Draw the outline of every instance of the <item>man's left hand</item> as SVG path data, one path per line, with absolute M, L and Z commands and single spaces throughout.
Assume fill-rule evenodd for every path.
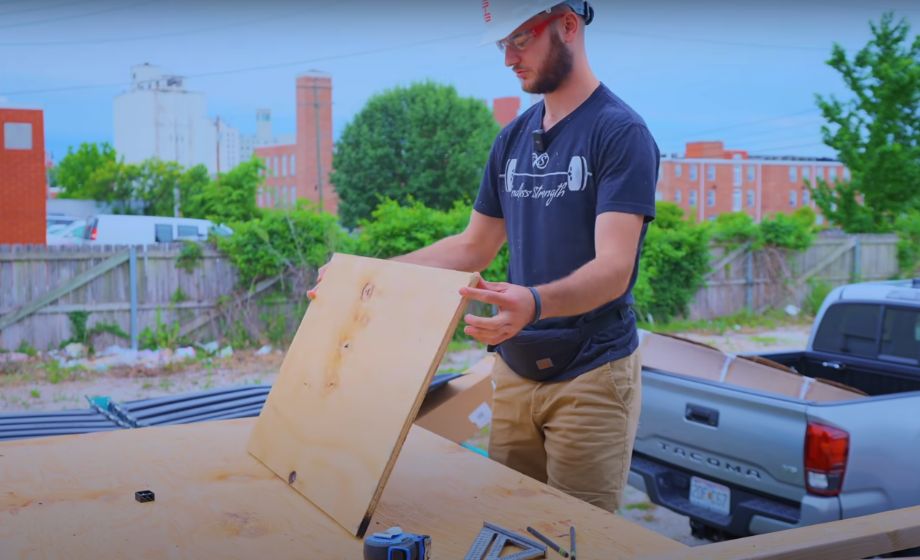
M 535 306 L 534 298 L 528 287 L 502 282 L 489 282 L 480 278 L 475 288 L 463 287 L 460 291 L 461 295 L 476 301 L 496 305 L 499 313 L 491 317 L 483 317 L 471 314 L 465 315 L 464 319 L 467 325 L 464 329 L 465 333 L 481 343 L 492 345 L 496 345 L 514 336 L 534 320 Z

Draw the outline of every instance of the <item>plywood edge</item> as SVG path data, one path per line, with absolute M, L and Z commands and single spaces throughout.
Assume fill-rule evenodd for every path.
M 858 517 L 695 547 L 679 553 L 639 557 L 643 559 L 680 560 L 827 560 L 858 559 L 920 546 L 920 505 Z
M 370 523 L 374 511 L 381 497 L 401 450 L 418 414 L 432 379 L 440 364 L 461 318 L 466 311 L 469 303 L 467 298 L 463 297 L 437 350 L 435 358 L 425 377 L 425 381 L 420 387 L 408 417 L 409 421 L 405 423 L 401 431 L 367 510 L 357 530 L 356 537 L 363 538 Z M 467 285 L 472 287 L 478 284 L 479 276 L 471 273 Z

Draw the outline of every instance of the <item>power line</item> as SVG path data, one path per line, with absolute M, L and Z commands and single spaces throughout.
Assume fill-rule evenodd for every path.
M 121 5 L 91 12 L 86 13 L 39 20 L 35 20 L 5 25 L 0 25 L 0 29 L 20 28 L 49 23 L 72 20 L 132 8 L 153 3 L 157 0 L 143 0 L 132 4 Z
M 7 42 L 0 42 L 0 47 L 30 47 L 84 45 L 91 45 L 141 41 L 201 33 L 247 26 L 280 19 L 287 19 L 314 9 L 312 6 L 290 12 L 258 19 L 251 19 L 244 21 L 198 28 L 171 32 L 167 32 L 147 35 L 139 35 L 106 39 L 88 39 L 53 41 Z
M 621 30 L 613 30 L 599 29 L 598 32 L 611 35 L 619 35 L 671 40 L 676 41 L 693 42 L 711 44 L 725 46 L 781 50 L 818 51 L 829 52 L 830 48 L 821 46 L 791 45 L 769 44 L 759 43 L 728 41 L 703 38 L 677 36 L 669 34 L 660 34 Z
M 193 78 L 208 77 L 275 69 L 324 62 L 387 52 L 474 36 L 479 36 L 479 33 L 465 33 L 456 35 L 425 40 L 387 47 L 363 50 L 322 57 L 272 64 L 196 73 L 184 74 L 184 78 Z M 0 95 L 8 97 L 13 96 L 63 92 L 118 87 L 130 85 L 130 82 L 123 82 L 54 88 L 0 92 Z
M 4 12 L 0 12 L 0 16 L 5 16 L 18 15 L 20 14 L 59 8 L 77 4 L 81 4 L 86 3 L 86 0 L 70 0 L 62 3 L 42 6 L 35 6 L 28 8 Z
M 780 120 L 782 119 L 814 112 L 819 111 L 818 107 L 809 109 L 788 114 L 771 117 L 729 125 L 719 127 L 690 133 L 684 133 L 680 135 L 686 138 L 687 137 L 700 136 L 707 134 L 758 124 Z

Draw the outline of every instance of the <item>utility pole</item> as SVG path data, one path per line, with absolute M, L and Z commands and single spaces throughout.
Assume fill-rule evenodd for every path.
M 314 80 L 312 88 L 313 90 L 313 102 L 315 121 L 316 164 L 317 176 L 317 181 L 319 197 L 319 207 L 321 214 L 324 210 L 323 193 L 323 180 L 321 156 L 321 145 L 320 116 L 320 106 L 318 96 L 318 90 L 316 80 Z

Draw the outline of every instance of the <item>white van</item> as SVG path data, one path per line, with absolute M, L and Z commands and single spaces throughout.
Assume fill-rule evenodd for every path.
M 135 215 L 100 214 L 89 218 L 85 233 L 86 243 L 95 244 L 128 245 L 166 243 L 185 240 L 205 241 L 212 230 L 219 235 L 227 235 L 231 231 L 225 226 L 218 226 L 209 220 L 202 219 Z

